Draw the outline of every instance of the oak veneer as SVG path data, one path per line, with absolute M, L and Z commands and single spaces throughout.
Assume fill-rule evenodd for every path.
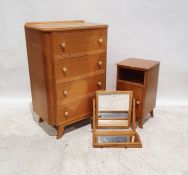
M 75 21 L 63 21 L 41 22 L 31 22 L 25 24 L 25 30 L 27 49 L 30 78 L 32 98 L 33 109 L 40 117 L 39 122 L 45 121 L 49 124 L 56 127 L 58 129 L 57 138 L 61 138 L 64 131 L 64 127 L 68 125 L 89 117 L 92 111 L 92 99 L 95 95 L 95 90 L 106 89 L 106 61 L 107 25 L 91 23 L 85 22 L 81 20 Z
M 143 129 L 143 119 L 149 112 L 152 117 L 154 116 L 153 111 L 154 108 L 156 104 L 157 87 L 160 62 L 158 61 L 146 60 L 142 59 L 130 58 L 117 63 L 117 80 L 116 89 L 121 91 L 123 90 L 128 91 L 126 90 L 131 90 L 133 91 L 133 95 L 136 100 L 136 118 L 139 122 L 139 127 Z

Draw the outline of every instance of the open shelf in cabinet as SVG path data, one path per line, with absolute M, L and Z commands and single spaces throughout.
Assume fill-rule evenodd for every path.
M 144 71 L 132 69 L 121 67 L 119 67 L 118 72 L 118 80 L 126 81 L 131 82 L 132 82 L 140 84 L 144 84 Z

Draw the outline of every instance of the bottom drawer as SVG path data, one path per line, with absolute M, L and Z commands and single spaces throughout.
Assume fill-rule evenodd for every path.
M 66 104 L 62 106 L 59 106 L 57 110 L 57 124 L 59 124 L 73 121 L 88 115 L 92 113 L 92 100 L 93 96 L 91 97 L 90 97 L 79 100 Z
M 133 91 L 133 98 L 135 98 L 136 102 L 136 116 L 137 118 L 142 117 L 143 109 L 143 91 L 144 93 L 143 87 L 132 84 L 125 81 L 118 80 L 117 83 L 116 89 L 118 90 L 129 91 Z

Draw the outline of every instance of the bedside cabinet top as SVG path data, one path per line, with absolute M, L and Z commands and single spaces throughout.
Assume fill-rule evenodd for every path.
M 155 66 L 161 63 L 158 61 L 149 60 L 134 58 L 129 58 L 127 59 L 126 59 L 122 61 L 117 63 L 117 67 L 118 66 L 136 69 L 146 70 L 150 69 Z
M 25 28 L 27 28 L 41 31 L 46 32 L 59 31 L 74 30 L 96 28 L 106 28 L 109 26 L 105 24 L 101 24 L 85 22 L 84 20 L 75 20 L 73 21 L 58 21 L 40 22 L 29 22 L 25 24 Z

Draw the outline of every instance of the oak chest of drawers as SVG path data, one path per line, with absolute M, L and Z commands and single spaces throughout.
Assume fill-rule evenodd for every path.
M 153 118 L 153 110 L 156 104 L 157 87 L 158 81 L 158 77 L 160 62 L 158 61 L 139 59 L 134 58 L 130 58 L 117 63 L 117 80 L 116 89 L 119 90 L 133 91 L 133 95 L 136 101 L 136 117 L 139 123 L 139 127 L 143 129 L 143 119 L 149 112 Z
M 102 89 L 105 89 L 106 79 L 106 63 L 107 25 L 91 23 L 89 23 L 79 20 L 81 21 L 42 22 L 33 22 L 25 24 L 25 29 L 26 39 L 28 58 L 30 78 L 32 97 L 33 110 L 40 116 L 40 121 L 45 121 L 49 124 L 56 127 L 58 129 L 57 138 L 59 138 L 63 135 L 64 127 L 68 125 L 89 117 L 92 111 L 92 99 L 95 95 L 95 91 Z

